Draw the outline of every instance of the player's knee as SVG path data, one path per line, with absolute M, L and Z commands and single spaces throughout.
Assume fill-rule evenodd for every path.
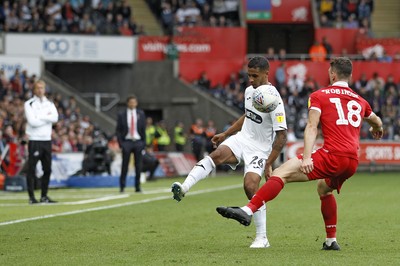
M 326 184 L 325 180 L 322 179 L 318 180 L 317 189 L 317 191 L 319 196 L 324 196 L 328 195 L 332 193 L 332 189 Z

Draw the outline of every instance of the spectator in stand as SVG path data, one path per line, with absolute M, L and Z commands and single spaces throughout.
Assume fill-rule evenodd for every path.
M 379 62 L 384 62 L 389 63 L 393 62 L 393 58 L 389 55 L 388 55 L 386 50 L 383 50 L 383 53 L 381 57 L 379 58 L 378 59 Z
M 168 146 L 170 145 L 171 141 L 167 128 L 166 122 L 164 120 L 160 120 L 162 121 L 159 121 L 156 127 L 155 133 L 155 137 L 157 140 L 158 147 L 158 151 L 166 151 Z
M 315 62 L 324 62 L 327 56 L 327 52 L 325 48 L 319 41 L 315 40 L 314 44 L 310 47 L 309 51 L 309 55 L 312 61 Z
M 343 28 L 350 29 L 355 29 L 359 27 L 359 24 L 357 20 L 356 19 L 356 15 L 354 14 L 350 14 L 347 20 L 348 21 L 344 21 L 343 26 Z
M 268 47 L 267 51 L 266 58 L 270 61 L 278 60 L 279 59 L 277 53 L 276 55 L 275 51 L 273 47 Z
M 349 15 L 353 14 L 355 18 L 357 13 L 357 9 L 358 1 L 360 0 L 347 0 L 347 4 L 346 7 L 349 14 Z
M 370 29 L 370 24 L 368 19 L 367 18 L 363 18 L 365 19 L 362 19 L 360 24 L 359 27 L 359 32 L 360 36 L 371 37 L 373 37 L 372 31 Z
M 184 126 L 183 122 L 179 121 L 178 121 L 174 129 L 174 138 L 176 151 L 181 152 L 183 152 L 186 144 L 186 135 L 184 130 Z
M 366 73 L 362 73 L 360 79 L 356 81 L 355 85 L 355 89 L 358 94 L 364 98 L 367 98 L 367 87 L 368 81 Z
M 210 154 L 215 150 L 215 149 L 214 145 L 211 140 L 216 135 L 217 131 L 213 120 L 209 120 L 205 129 L 205 134 L 206 140 L 205 145 L 205 149 L 209 155 Z
M 296 93 L 299 94 L 302 92 L 304 84 L 304 81 L 297 75 L 295 74 L 291 77 L 290 77 L 287 83 L 287 87 L 288 87 L 290 94 Z
M 285 86 L 286 82 L 286 64 L 283 62 L 281 62 L 280 66 L 276 69 L 275 76 L 275 80 L 276 84 L 275 84 L 278 90 L 280 90 L 281 87 Z
M 379 76 L 380 75 L 376 72 L 374 72 L 372 77 L 368 82 L 366 87 L 367 91 L 371 91 L 372 90 L 376 87 L 378 87 L 382 91 L 385 83 L 383 78 Z
M 371 7 L 368 3 L 367 0 L 360 0 L 360 2 L 358 5 L 357 11 L 359 21 L 361 22 L 362 20 L 367 19 L 370 24 L 371 13 L 372 13 Z
M 332 27 L 333 25 L 332 21 L 328 19 L 329 18 L 325 15 L 321 14 L 320 17 L 320 23 L 321 27 Z
M 120 26 L 118 30 L 119 30 L 119 34 L 123 36 L 132 36 L 133 34 L 133 33 L 132 29 L 131 29 L 128 21 L 124 20 L 121 26 Z
M 326 36 L 325 35 L 322 39 L 322 44 L 326 51 L 327 55 L 326 59 L 330 59 L 331 56 L 333 51 L 332 45 L 329 43 Z
M 147 117 L 146 120 L 146 127 L 145 131 L 146 137 L 146 146 L 149 147 L 154 145 L 155 139 L 155 127 L 153 123 L 153 118 L 151 117 Z
M 205 144 L 205 130 L 203 126 L 203 120 L 199 118 L 197 118 L 195 123 L 191 126 L 190 132 L 190 136 L 192 143 L 192 149 L 193 153 L 195 156 L 197 161 L 201 160 L 203 157 L 202 151 Z
M 162 5 L 161 17 L 161 21 L 165 35 L 171 36 L 173 33 L 174 19 L 174 15 L 173 11 L 169 2 L 162 2 L 161 7 Z
M 278 56 L 279 60 L 283 61 L 287 59 L 286 50 L 283 48 L 279 49 L 279 51 Z
M 129 21 L 131 17 L 131 8 L 127 0 L 121 0 L 122 3 L 117 12 L 123 16 L 124 21 Z
M 346 20 L 348 16 L 348 12 L 346 2 L 345 0 L 335 0 L 335 1 L 333 9 L 333 17 L 335 18 L 340 17 L 343 19 L 341 20 Z
M 209 91 L 211 87 L 211 82 L 208 78 L 206 71 L 203 71 L 198 81 L 197 80 L 197 85 L 198 85 L 200 89 L 204 90 Z
M 393 74 L 389 74 L 387 78 L 386 82 L 384 86 L 384 91 L 385 95 L 387 94 L 391 87 L 395 87 L 394 88 L 397 92 L 397 87 L 398 87 L 396 83 L 394 82 L 394 78 Z
M 320 14 L 322 14 L 328 17 L 328 19 L 333 19 L 334 5 L 334 1 L 332 0 L 321 0 L 320 3 Z
M 213 13 L 210 4 L 207 2 L 205 2 L 201 7 L 201 17 L 203 26 L 210 26 L 210 22 L 212 16 L 213 18 Z

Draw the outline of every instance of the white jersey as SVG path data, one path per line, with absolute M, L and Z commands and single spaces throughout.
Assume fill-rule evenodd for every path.
M 36 95 L 34 97 L 26 101 L 24 105 L 24 109 L 26 118 L 27 118 L 26 133 L 29 137 L 29 140 L 40 141 L 50 141 L 52 132 L 52 124 L 58 122 L 58 113 L 56 108 L 54 104 L 45 97 L 41 100 Z
M 245 91 L 245 114 L 246 116 L 241 131 L 237 134 L 241 135 L 241 139 L 248 145 L 257 150 L 267 151 L 268 155 L 272 149 L 272 144 L 274 139 L 275 131 L 286 130 L 287 128 L 285 112 L 283 102 L 279 93 L 275 87 L 271 85 L 267 85 L 272 92 L 280 97 L 280 103 L 274 111 L 269 113 L 263 113 L 255 109 L 252 104 L 252 95 L 255 89 L 250 85 Z

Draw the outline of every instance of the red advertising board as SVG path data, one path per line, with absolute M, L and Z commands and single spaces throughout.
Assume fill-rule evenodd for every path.
M 179 34 L 173 37 L 173 41 L 178 46 L 180 60 L 203 60 L 208 58 L 213 60 L 238 58 L 243 59 L 246 54 L 247 37 L 245 28 L 234 27 L 230 28 L 190 27 L 183 27 L 179 29 Z M 169 38 L 165 36 L 140 36 L 138 43 L 138 61 L 147 61 L 162 60 L 165 58 L 164 53 Z
M 328 42 L 332 45 L 333 54 L 342 54 L 342 49 L 346 49 L 348 54 L 357 54 L 356 47 L 356 43 L 358 35 L 358 29 L 344 29 L 324 28 L 320 28 L 315 30 L 315 40 L 321 41 L 323 37 L 326 37 Z
M 323 62 L 317 62 L 294 60 L 289 60 L 285 62 L 286 66 L 286 70 L 287 78 L 292 76 L 295 74 L 301 78 L 305 78 L 311 76 L 318 82 L 320 86 L 325 86 L 329 85 L 328 71 L 329 65 L 329 61 Z M 395 78 L 395 82 L 400 82 L 400 62 L 385 63 L 381 63 L 370 61 L 353 61 L 353 80 L 358 80 L 363 72 L 366 74 L 368 78 L 371 78 L 374 72 L 377 72 L 382 78 L 386 79 L 389 74 L 393 74 Z M 276 69 L 280 66 L 281 62 L 279 61 L 270 61 L 270 67 L 269 78 L 272 83 L 276 82 L 275 81 L 275 75 Z
M 369 164 L 373 162 L 377 165 L 395 164 L 400 165 L 400 143 L 396 142 L 360 142 L 359 159 L 359 164 Z M 286 159 L 290 159 L 294 157 L 303 152 L 304 147 L 302 142 L 287 143 L 286 155 Z M 321 147 L 322 143 L 318 142 L 315 146 L 315 148 Z
M 248 23 L 291 23 L 289 24 L 298 23 L 312 23 L 311 0 L 282 1 L 284 0 L 243 0 L 243 5 L 245 9 L 246 18 Z
M 378 45 L 382 47 L 386 52 L 389 55 L 393 56 L 395 53 L 400 52 L 400 38 L 358 38 L 356 44 L 356 49 L 361 53 L 367 49 L 371 48 Z

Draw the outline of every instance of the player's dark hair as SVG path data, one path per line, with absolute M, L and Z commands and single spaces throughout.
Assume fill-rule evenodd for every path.
M 259 68 L 261 70 L 269 70 L 269 63 L 267 59 L 267 58 L 261 56 L 257 56 L 252 58 L 251 58 L 248 63 L 248 68 L 255 68 L 253 69 Z
M 331 69 L 337 74 L 339 78 L 348 78 L 351 76 L 352 72 L 352 63 L 350 59 L 346 57 L 336 57 L 338 58 L 333 58 L 330 63 Z
M 136 95 L 132 94 L 133 95 L 128 96 L 126 102 L 127 103 L 132 99 L 136 99 L 137 101 L 137 99 Z

